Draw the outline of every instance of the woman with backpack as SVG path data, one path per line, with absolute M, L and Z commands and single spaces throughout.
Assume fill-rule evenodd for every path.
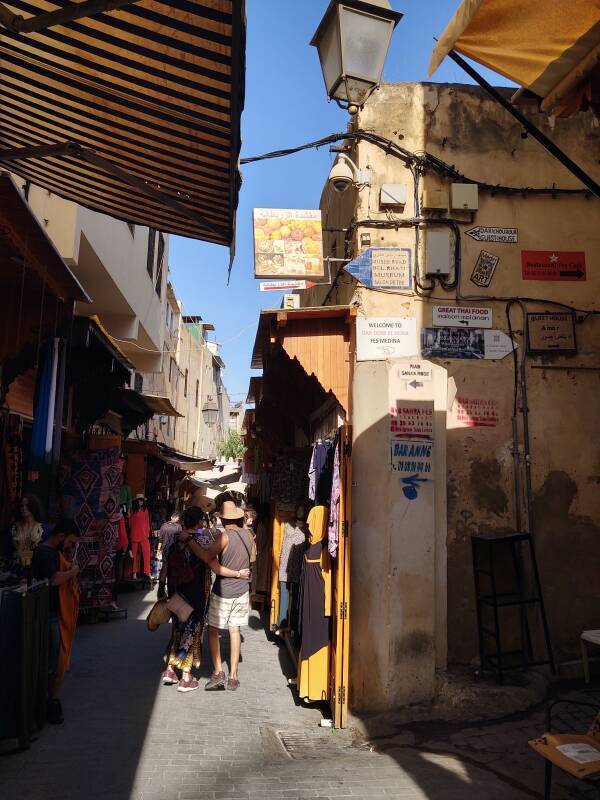
M 172 622 L 172 633 L 165 656 L 166 668 L 161 678 L 164 685 L 178 684 L 178 692 L 188 692 L 197 689 L 199 685 L 191 670 L 199 667 L 201 662 L 202 640 L 207 604 L 210 588 L 210 570 L 206 568 L 206 564 L 218 575 L 229 578 L 248 578 L 248 570 L 233 570 L 221 565 L 211 550 L 213 536 L 209 528 L 207 515 L 199 507 L 191 507 L 182 514 L 182 535 L 175 537 L 165 550 L 163 568 L 159 585 L 159 598 L 165 594 L 164 576 L 166 572 L 168 595 L 167 606 L 171 612 Z M 182 676 L 180 680 L 175 670 L 181 670 Z M 191 542 L 197 546 L 191 549 Z

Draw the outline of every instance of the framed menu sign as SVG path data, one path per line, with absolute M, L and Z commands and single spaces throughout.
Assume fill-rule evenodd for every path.
M 527 351 L 531 354 L 547 354 L 551 353 L 572 354 L 577 353 L 575 330 L 575 316 L 572 312 L 558 313 L 551 312 L 547 313 L 527 313 Z
M 254 208 L 253 215 L 255 273 L 256 279 L 315 279 L 324 278 L 321 210 L 285 209 L 272 209 Z

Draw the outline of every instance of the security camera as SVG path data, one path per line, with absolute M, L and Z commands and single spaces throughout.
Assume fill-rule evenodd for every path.
M 341 193 L 345 192 L 350 186 L 357 186 L 370 185 L 372 174 L 370 170 L 359 170 L 352 160 L 346 155 L 342 153 L 338 156 L 331 169 L 328 178 L 328 182 L 336 192 Z

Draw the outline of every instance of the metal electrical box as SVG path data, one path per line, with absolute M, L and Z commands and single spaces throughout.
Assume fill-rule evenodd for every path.
M 459 211 L 474 211 L 478 210 L 478 186 L 475 184 L 453 183 L 451 186 L 451 209 Z
M 426 274 L 431 275 L 441 275 L 446 276 L 450 273 L 451 265 L 450 234 L 450 230 L 426 230 L 425 249 Z
M 449 203 L 449 198 L 448 191 L 444 189 L 424 189 L 422 195 L 421 209 L 425 211 L 447 211 Z
M 381 208 L 394 207 L 404 207 L 407 199 L 407 184 L 382 184 L 380 191 L 380 197 L 379 204 Z

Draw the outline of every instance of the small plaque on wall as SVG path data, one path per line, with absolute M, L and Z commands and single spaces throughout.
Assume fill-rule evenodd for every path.
M 550 353 L 573 354 L 577 353 L 575 330 L 575 316 L 572 312 L 558 313 L 552 312 L 548 313 L 527 313 L 527 351 L 531 354 L 546 354 Z

